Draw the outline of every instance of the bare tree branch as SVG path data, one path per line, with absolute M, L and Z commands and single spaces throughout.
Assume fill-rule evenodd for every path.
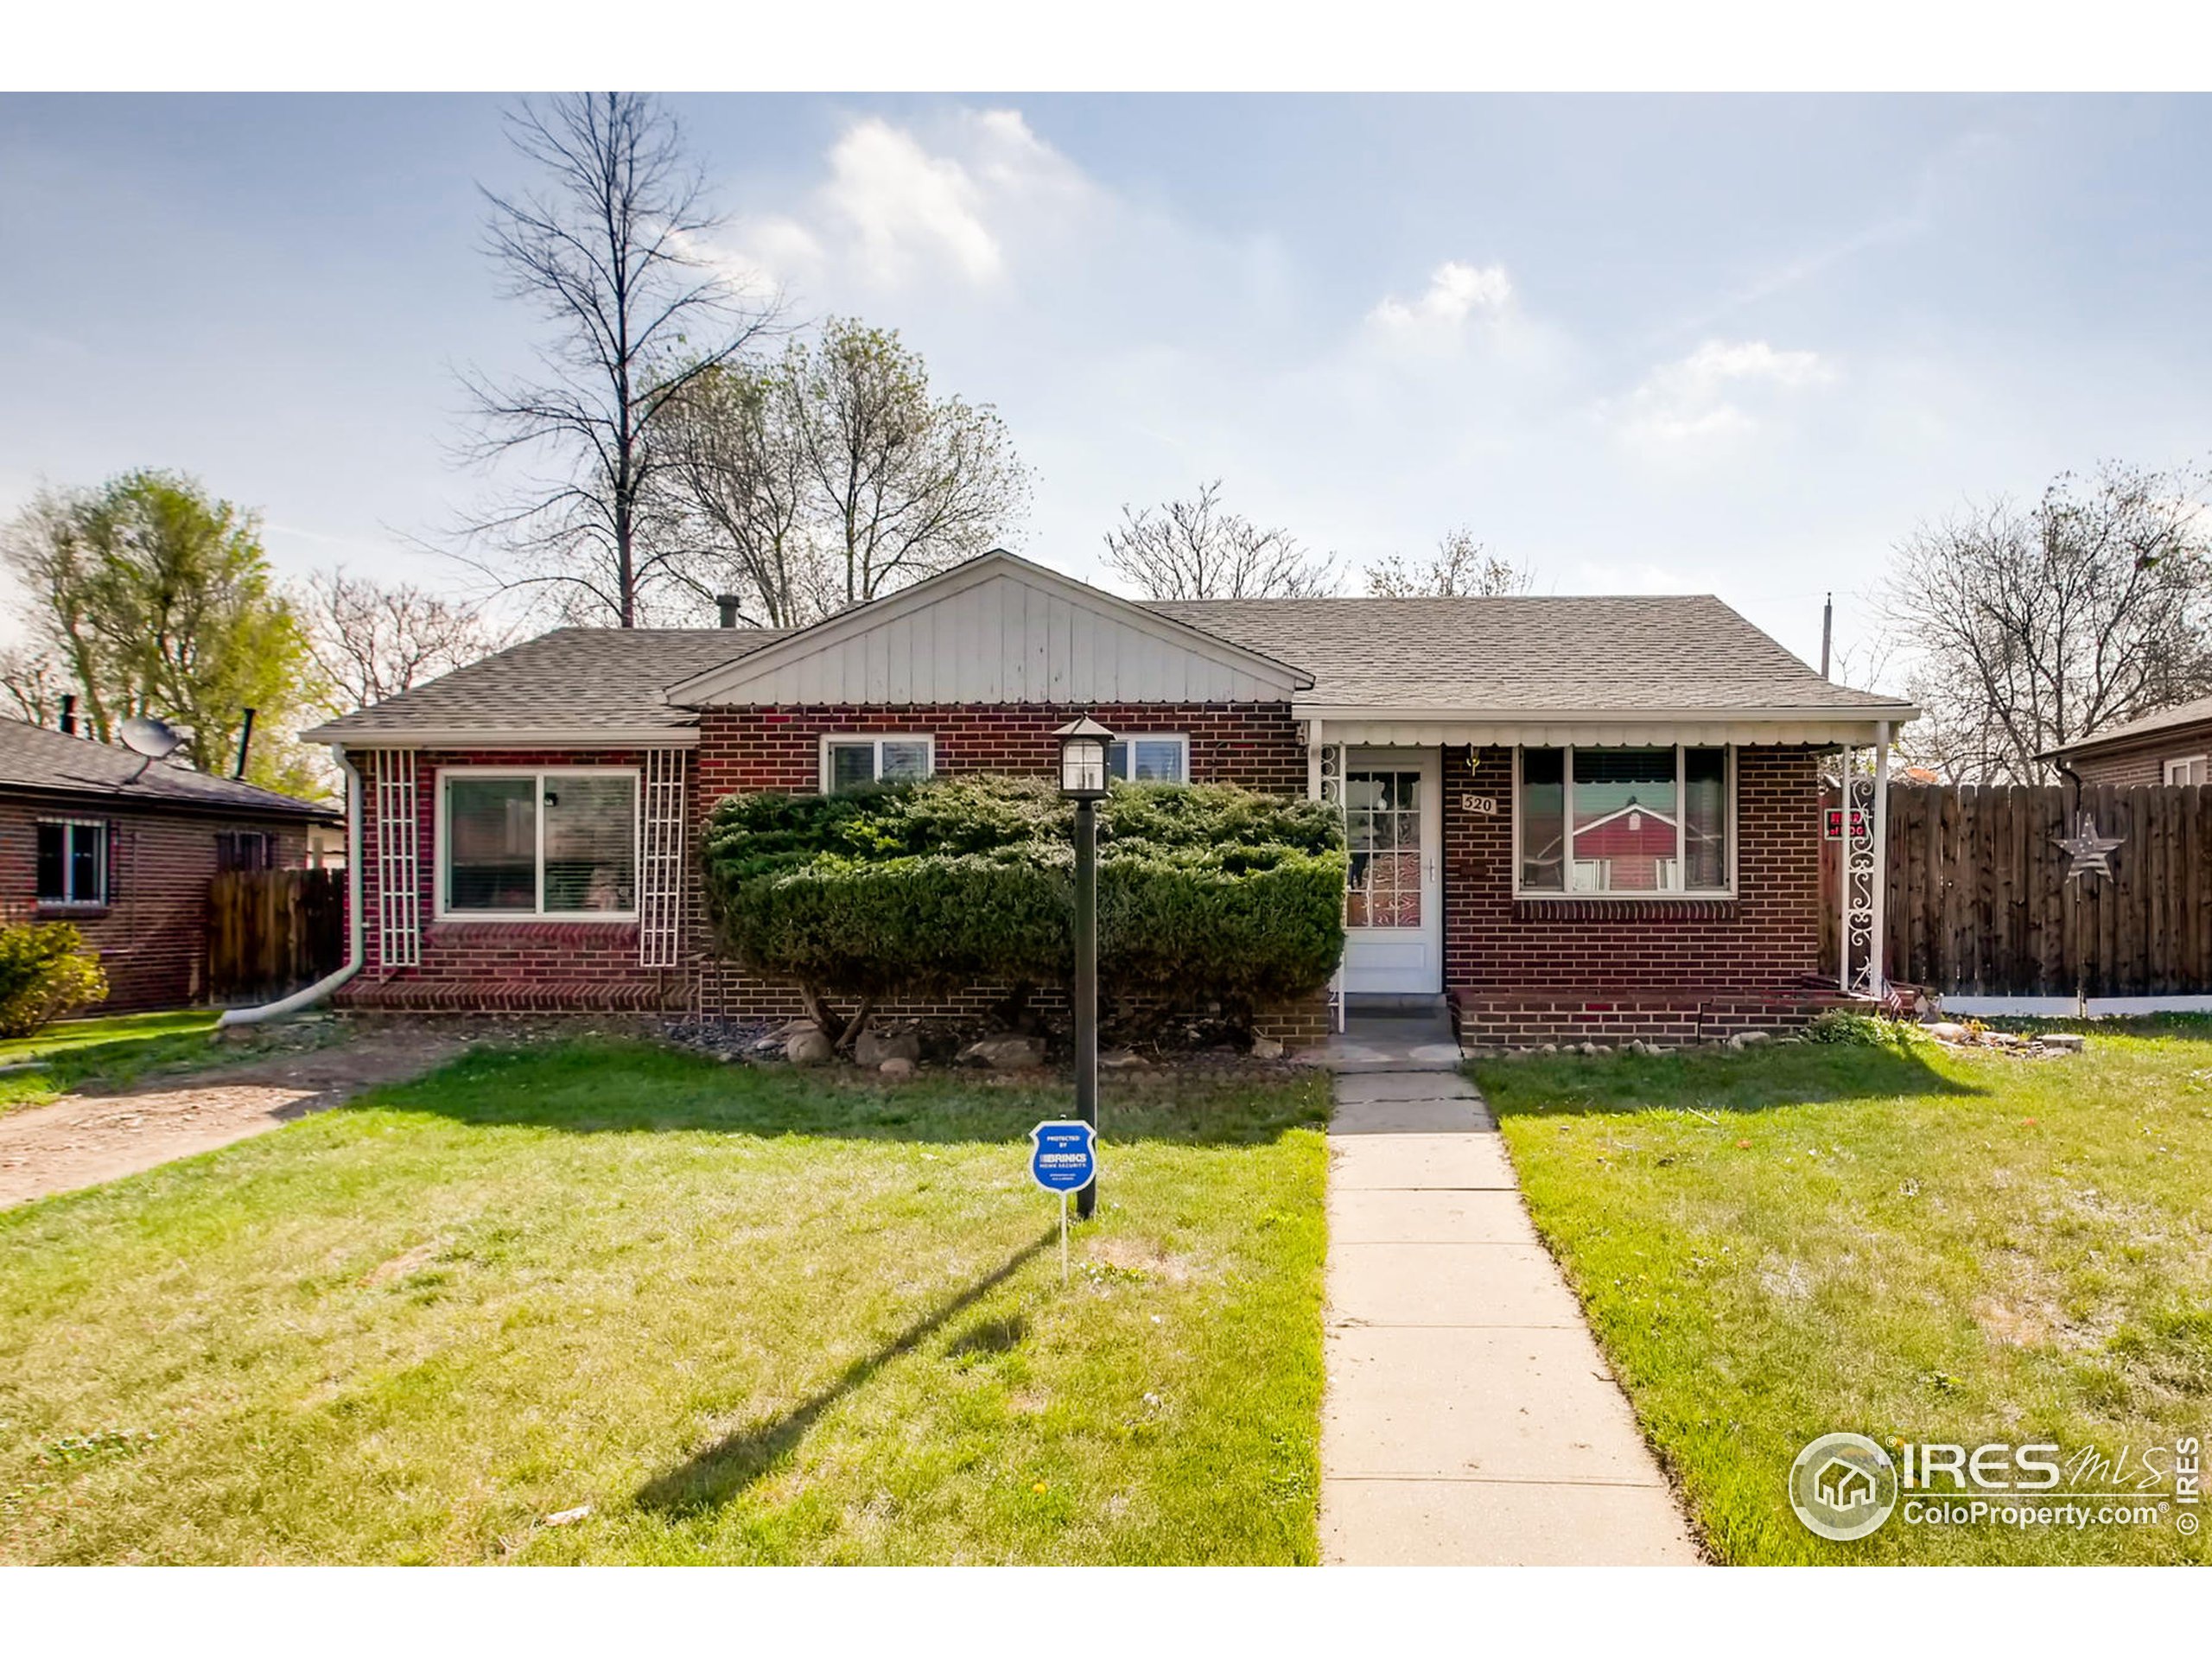
M 676 119 L 649 95 L 610 92 L 562 95 L 540 106 L 526 100 L 507 117 L 510 142 L 545 178 L 543 188 L 512 195 L 483 192 L 491 211 L 486 247 L 505 273 L 505 295 L 533 302 L 551 326 L 541 375 L 503 383 L 471 371 L 461 376 L 476 418 L 462 456 L 488 468 L 518 456 L 543 461 L 543 472 L 512 482 L 509 495 L 467 526 L 472 541 L 493 550 L 475 568 L 501 570 L 504 584 L 557 592 L 568 618 L 637 626 L 659 594 L 683 589 L 673 568 L 683 551 L 654 513 L 658 429 L 689 383 L 734 358 L 772 329 L 781 298 L 745 295 L 697 252 L 720 221 L 704 207 L 702 175 L 686 162 Z
M 1310 556 L 1286 529 L 1259 527 L 1241 515 L 1224 511 L 1219 506 L 1220 479 L 1201 484 L 1195 497 L 1138 511 L 1123 505 L 1123 522 L 1105 535 L 1106 563 L 1119 575 L 1134 583 L 1149 598 L 1192 599 L 1314 596 L 1335 591 L 1333 560 Z
M 2207 540 L 2202 474 L 2161 474 L 2108 463 L 2089 480 L 2063 474 L 2031 508 L 2001 500 L 1919 529 L 1900 546 L 1885 599 L 1886 619 L 1910 659 L 1906 684 L 1926 714 L 1906 730 L 1909 753 L 1958 782 L 2040 781 L 2050 772 L 2041 754 L 2164 706 L 2212 690 L 2212 543 Z
M 488 624 L 477 608 L 407 583 L 386 584 L 349 575 L 341 568 L 310 577 L 305 605 L 310 650 L 334 715 L 373 705 L 495 652 L 509 642 L 506 634 Z
M 1434 555 L 1423 564 L 1411 565 L 1401 556 L 1394 555 L 1367 566 L 1364 573 L 1369 594 L 1388 597 L 1498 596 L 1526 594 L 1534 586 L 1534 571 L 1492 553 L 1464 526 L 1440 537 Z

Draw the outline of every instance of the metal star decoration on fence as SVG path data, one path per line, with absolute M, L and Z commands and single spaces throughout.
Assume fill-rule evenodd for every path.
M 2099 836 L 2092 815 L 2082 814 L 2075 834 L 2071 838 L 2054 838 L 2054 844 L 2068 853 L 2071 860 L 2066 879 L 2094 874 L 2110 877 L 2113 874 L 2109 861 L 2111 853 L 2121 844 L 2124 838 Z

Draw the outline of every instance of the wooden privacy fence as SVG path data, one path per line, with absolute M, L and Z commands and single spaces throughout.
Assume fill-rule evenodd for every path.
M 265 1000 L 300 988 L 333 971 L 344 962 L 346 878 L 343 871 L 289 869 L 227 872 L 213 876 L 208 893 L 207 943 L 210 1000 L 218 1003 Z
M 1958 995 L 2071 995 L 2080 984 L 2093 996 L 2212 993 L 2212 789 L 2190 786 L 2091 787 L 2081 791 L 2080 810 L 2094 817 L 2100 836 L 2121 838 L 2109 859 L 2113 874 L 2066 879 L 2070 859 L 2054 842 L 2073 833 L 2070 785 L 1935 786 L 1893 783 L 1888 796 L 1886 895 L 1887 974 L 1893 980 Z M 1835 842 L 1824 843 L 1822 951 L 1831 969 L 1836 961 Z

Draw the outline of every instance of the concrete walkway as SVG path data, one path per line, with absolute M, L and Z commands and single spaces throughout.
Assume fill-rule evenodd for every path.
M 1494 1122 L 1473 1086 L 1456 1071 L 1457 1048 L 1419 1021 L 1359 1022 L 1322 1056 L 1337 1073 L 1328 1198 L 1330 1231 L 1320 1519 L 1322 1560 L 1332 1564 L 1624 1564 L 1694 1562 L 1700 1558 L 1670 1491 L 1555 1264 L 1535 1236 Z

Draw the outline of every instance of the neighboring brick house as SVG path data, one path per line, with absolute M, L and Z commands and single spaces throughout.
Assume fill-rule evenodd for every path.
M 2097 734 L 2054 752 L 2054 756 L 2089 785 L 2212 785 L 2212 696 L 2187 702 Z
M 1340 801 L 1352 842 L 1353 885 L 1339 1001 L 1452 995 L 1479 1041 L 1613 1032 L 1673 1038 L 1802 1020 L 1820 969 L 1818 766 L 1824 748 L 1882 744 L 1911 707 L 1830 684 L 1712 597 L 1130 601 L 997 552 L 804 630 L 559 630 L 304 735 L 335 746 L 359 779 L 360 973 L 340 994 L 354 1004 L 404 1007 L 665 1008 L 760 1018 L 798 1012 L 790 988 L 750 982 L 713 957 L 694 860 L 700 824 L 722 797 L 747 790 L 809 791 L 938 772 L 1052 770 L 1055 727 L 1088 713 L 1123 737 L 1115 764 L 1125 777 L 1222 782 Z M 981 986 L 949 1006 L 980 1009 L 996 992 Z
M 331 808 L 141 755 L 75 734 L 0 717 L 0 921 L 70 920 L 99 952 L 111 987 L 103 1014 L 186 1006 L 205 997 L 207 899 L 209 879 L 221 868 L 296 868 L 306 862 L 311 832 L 341 823 Z

